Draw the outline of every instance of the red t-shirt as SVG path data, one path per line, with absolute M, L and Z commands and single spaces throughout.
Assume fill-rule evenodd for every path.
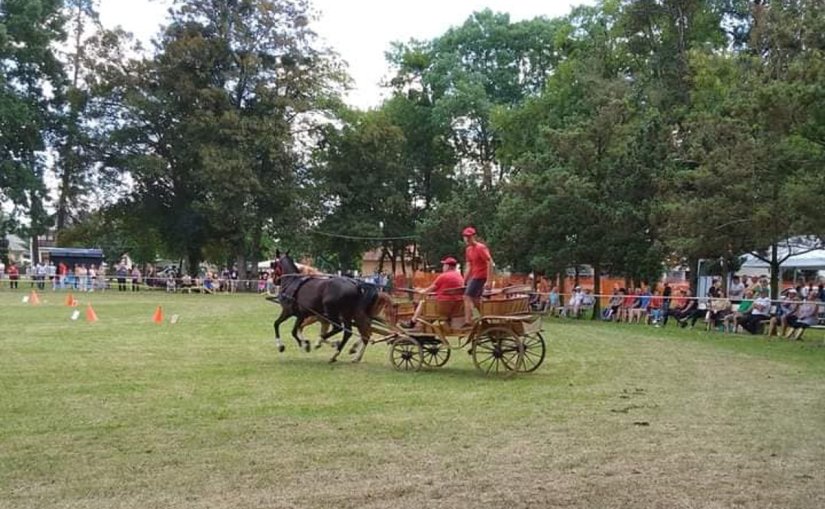
M 636 298 L 637 297 L 633 294 L 629 294 L 624 298 L 623 302 L 623 306 L 626 307 L 632 307 L 633 304 Z
M 465 256 L 466 262 L 470 264 L 470 279 L 486 279 L 488 275 L 488 270 L 491 257 L 489 250 L 484 244 L 477 242 L 473 245 L 467 245 L 465 252 Z
M 650 302 L 650 308 L 653 309 L 660 309 L 663 303 L 663 297 L 661 296 L 652 296 Z
M 463 297 L 463 293 L 455 289 L 464 287 L 464 280 L 460 273 L 456 270 L 450 270 L 439 275 L 434 282 L 436 297 L 436 301 L 461 301 Z M 452 289 L 454 291 L 447 291 Z

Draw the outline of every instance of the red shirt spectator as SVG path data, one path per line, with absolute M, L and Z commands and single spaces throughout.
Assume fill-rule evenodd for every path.
M 628 293 L 625 297 L 623 301 L 623 307 L 627 308 L 631 308 L 633 306 L 634 302 L 636 299 L 636 295 L 632 294 L 633 293 Z
M 662 307 L 663 301 L 663 297 L 659 295 L 655 295 L 651 298 L 650 302 L 650 306 L 649 304 L 650 309 L 658 309 Z

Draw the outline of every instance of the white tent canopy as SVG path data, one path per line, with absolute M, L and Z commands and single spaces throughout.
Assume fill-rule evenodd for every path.
M 818 248 L 813 250 L 812 247 L 817 247 L 823 244 L 817 239 L 807 239 L 795 238 L 781 244 L 778 249 L 778 259 L 783 260 L 780 264 L 780 269 L 825 269 L 825 249 Z M 751 254 L 747 254 L 742 265 L 742 269 L 770 269 L 769 263 Z M 765 257 L 763 253 L 763 257 L 769 258 L 769 254 Z

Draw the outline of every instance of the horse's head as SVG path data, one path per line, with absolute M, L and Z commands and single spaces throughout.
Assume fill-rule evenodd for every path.
M 287 274 L 296 274 L 300 272 L 296 264 L 289 256 L 289 251 L 283 254 L 278 250 L 276 250 L 276 258 L 272 265 L 273 265 L 273 283 L 277 285 L 280 281 L 281 276 Z

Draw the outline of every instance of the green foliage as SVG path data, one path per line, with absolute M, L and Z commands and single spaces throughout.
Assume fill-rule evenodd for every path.
M 59 89 L 64 79 L 64 73 L 54 53 L 54 46 L 65 37 L 60 0 L 6 0 L 0 4 L 0 205 L 12 204 L 14 220 L 26 215 L 29 234 L 39 234 L 44 232 L 50 220 L 44 203 L 48 198 L 44 179 L 46 168 L 45 152 L 55 126 L 55 114 L 49 90 Z
M 299 217 L 301 155 L 296 151 L 297 133 L 315 129 L 312 113 L 328 102 L 342 76 L 332 56 L 315 49 L 304 3 L 287 0 L 236 1 L 177 1 L 170 25 L 162 32 L 156 57 L 133 63 L 113 81 L 112 92 L 121 95 L 126 124 L 117 127 L 111 135 L 119 150 L 110 163 L 136 180 L 132 199 L 153 230 L 158 231 L 168 253 L 187 258 L 193 268 L 206 254 L 224 260 L 233 258 L 255 260 L 263 255 L 264 235 L 283 236 L 297 227 Z
M 501 165 L 496 156 L 500 138 L 491 122 L 491 115 L 497 106 L 514 106 L 530 95 L 542 89 L 549 73 L 558 63 L 561 54 L 556 47 L 558 31 L 565 28 L 565 23 L 541 18 L 512 24 L 508 15 L 486 10 L 472 14 L 462 26 L 451 29 L 441 36 L 429 42 L 411 41 L 409 45 L 396 44 L 389 56 L 398 71 L 393 83 L 397 90 L 413 90 L 423 94 L 431 101 L 434 114 L 441 125 L 449 126 L 449 139 L 466 169 L 478 177 L 482 186 L 490 189 L 508 175 L 508 167 Z

